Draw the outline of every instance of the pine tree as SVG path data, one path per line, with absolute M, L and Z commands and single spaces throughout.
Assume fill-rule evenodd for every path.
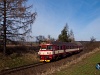
M 68 29 L 68 25 L 66 24 L 64 28 L 61 32 L 62 33 L 58 36 L 58 40 L 62 42 L 69 42 L 69 37 L 68 33 L 69 33 Z
M 74 36 L 73 30 L 71 29 L 69 33 L 69 38 L 70 42 L 74 42 L 75 41 Z

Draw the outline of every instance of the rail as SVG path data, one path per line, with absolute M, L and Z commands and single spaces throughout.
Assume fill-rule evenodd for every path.
M 0 75 L 4 75 L 7 74 L 18 71 L 30 68 L 34 67 L 45 64 L 46 63 L 37 63 L 35 64 L 31 64 L 22 66 L 9 69 L 2 70 L 0 73 Z

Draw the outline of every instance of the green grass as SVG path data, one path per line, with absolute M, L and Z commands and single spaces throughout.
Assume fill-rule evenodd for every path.
M 91 56 L 88 57 L 83 60 L 82 61 L 70 66 L 69 67 L 58 72 L 51 74 L 54 75 L 100 75 L 100 70 L 97 70 L 95 67 L 97 63 L 100 63 L 100 51 L 96 53 L 91 55 Z

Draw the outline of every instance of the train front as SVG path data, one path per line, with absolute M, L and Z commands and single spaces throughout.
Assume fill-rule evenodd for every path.
M 48 62 L 50 62 L 53 58 L 53 53 L 54 55 L 53 49 L 54 51 L 53 46 L 52 44 L 42 44 L 40 49 L 38 53 L 40 57 L 40 62 L 45 62 L 43 61 Z

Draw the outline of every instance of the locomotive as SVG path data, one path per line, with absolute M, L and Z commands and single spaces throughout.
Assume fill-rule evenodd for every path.
M 40 49 L 38 53 L 40 57 L 40 62 L 45 62 L 43 61 L 48 62 L 49 62 L 53 60 L 55 60 L 59 58 L 63 58 L 67 56 L 68 54 L 77 53 L 83 50 L 83 47 L 81 43 L 79 42 L 72 42 L 74 43 L 70 42 L 60 42 L 54 41 L 56 42 L 51 42 L 47 43 L 45 42 L 41 44 L 40 45 Z

